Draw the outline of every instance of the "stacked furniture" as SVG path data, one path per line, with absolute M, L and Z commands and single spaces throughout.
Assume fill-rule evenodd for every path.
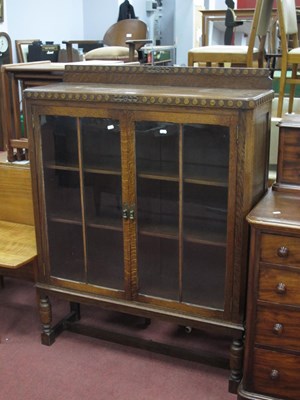
M 300 351 L 300 294 L 299 290 L 300 278 L 300 168 L 299 160 L 300 152 L 300 115 L 292 115 L 283 119 L 279 126 L 279 148 L 277 180 L 266 196 L 250 213 L 247 218 L 251 226 L 251 246 L 248 287 L 246 339 L 243 382 L 239 389 L 239 399 L 256 400 L 272 400 L 276 399 L 285 400 L 298 400 L 300 391 L 299 373 Z

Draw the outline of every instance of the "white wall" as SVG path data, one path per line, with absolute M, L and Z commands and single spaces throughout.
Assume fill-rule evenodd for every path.
M 4 16 L 4 21 L 0 23 L 0 31 L 2 32 L 6 32 L 8 31 L 7 24 L 7 18 L 5 18 L 5 15 Z M 6 10 L 6 1 L 8 0 L 4 0 L 3 2 L 3 6 L 4 14 L 5 14 Z
M 193 20 L 194 0 L 175 0 L 175 43 L 177 47 L 177 64 L 182 65 L 187 65 L 187 58 L 188 50 L 193 47 Z
M 4 18 L 5 30 L 10 36 L 13 44 L 18 39 L 40 39 L 43 41 L 53 41 L 60 44 L 63 40 L 78 39 L 83 38 L 84 31 L 83 28 L 83 0 L 52 0 L 50 4 L 48 0 L 28 0 L 24 1 L 16 0 L 6 0 L 4 11 Z M 15 46 L 13 45 L 14 55 L 14 61 L 16 61 L 15 52 Z
M 175 0 L 163 0 L 163 7 L 164 11 L 162 16 L 161 25 L 162 41 L 161 45 L 173 45 L 175 40 L 175 36 L 174 32 L 175 26 Z
M 84 31 L 84 39 L 102 39 L 106 31 L 112 24 L 116 23 L 118 18 L 119 12 L 119 4 L 124 2 L 119 0 L 82 0 L 84 5 L 83 19 Z M 145 0 L 130 0 L 130 2 L 134 8 L 136 16 L 141 20 L 147 23 L 147 19 L 145 7 Z
M 6 13 L 8 32 L 13 40 L 18 39 L 25 39 L 38 38 L 43 41 L 48 40 L 52 40 L 59 43 L 63 40 L 67 40 L 76 37 L 77 35 L 82 36 L 83 32 L 83 0 L 51 0 L 51 3 L 47 0 L 28 0 L 24 1 L 16 0 L 7 0 L 6 5 Z
M 102 39 L 107 29 L 113 24 L 117 22 L 118 14 L 118 0 L 83 0 L 84 4 L 83 20 L 84 30 L 84 39 Z

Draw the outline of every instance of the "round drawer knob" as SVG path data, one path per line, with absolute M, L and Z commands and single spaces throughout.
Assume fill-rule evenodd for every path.
M 282 246 L 278 248 L 277 251 L 277 255 L 282 258 L 284 258 L 288 257 L 289 251 L 287 247 L 283 246 Z
M 276 323 L 273 327 L 273 333 L 278 336 L 282 335 L 283 331 L 283 325 L 280 323 Z
M 275 381 L 279 379 L 279 375 L 280 375 L 278 370 L 274 369 L 272 369 L 271 373 L 270 371 L 270 376 L 271 380 Z
M 277 284 L 276 290 L 277 294 L 283 295 L 286 294 L 287 288 L 286 289 L 286 284 L 282 282 L 281 282 Z

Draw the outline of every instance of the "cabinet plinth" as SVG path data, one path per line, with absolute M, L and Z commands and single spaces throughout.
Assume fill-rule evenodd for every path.
M 147 317 L 163 318 L 196 328 L 205 325 L 214 329 L 227 329 L 236 344 L 232 346 L 233 384 L 239 381 L 243 343 L 248 231 L 245 216 L 267 190 L 271 100 L 273 93 L 267 71 L 251 69 L 218 69 L 151 67 L 86 67 L 66 66 L 64 83 L 25 90 L 29 134 L 39 258 L 38 289 L 41 296 L 60 294 L 73 301 L 94 303 L 119 311 Z

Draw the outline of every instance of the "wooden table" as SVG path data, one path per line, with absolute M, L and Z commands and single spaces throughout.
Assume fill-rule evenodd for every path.
M 1 70 L 1 80 L 3 88 L 2 94 L 1 109 L 3 117 L 3 151 L 7 145 L 7 156 L 9 161 L 28 159 L 27 121 L 24 114 L 24 121 L 20 121 L 23 116 L 23 90 L 29 87 L 42 86 L 52 83 L 62 82 L 64 74 L 65 66 L 70 63 L 53 63 L 49 61 L 40 61 L 42 62 L 23 63 L 2 65 Z M 120 61 L 100 61 L 85 61 L 72 63 L 78 65 L 109 65 L 123 63 Z
M 21 123 L 22 105 L 23 99 L 22 92 L 24 88 L 28 87 L 45 85 L 54 82 L 61 82 L 63 78 L 63 74 L 65 66 L 65 63 L 53 63 L 49 61 L 38 62 L 14 64 L 9 64 L 1 66 L 1 76 L 3 88 L 2 97 L 3 133 L 3 144 L 7 146 L 8 160 L 11 161 L 24 159 L 28 159 L 28 142 L 25 131 L 26 121 L 24 121 L 24 128 L 23 133 Z

